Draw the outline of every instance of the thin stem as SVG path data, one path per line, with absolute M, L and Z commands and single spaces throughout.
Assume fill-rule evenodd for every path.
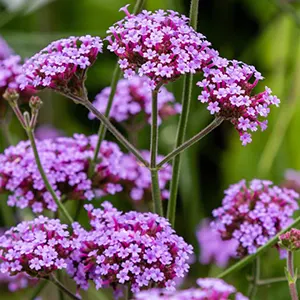
M 64 300 L 64 294 L 62 290 L 60 289 L 58 289 L 59 299 L 60 300 Z M 57 273 L 57 278 L 60 283 L 62 280 L 62 274 L 60 270 L 58 270 Z
M 160 190 L 159 183 L 159 176 L 158 171 L 156 167 L 156 163 L 158 148 L 158 94 L 160 86 L 157 86 L 152 92 L 152 109 L 151 118 L 152 116 L 151 123 L 151 132 L 150 155 L 150 162 L 152 186 L 152 196 L 154 207 L 154 212 L 162 216 L 163 215 L 163 211 L 162 207 Z
M 257 288 L 259 280 L 260 274 L 260 259 L 258 256 L 253 263 L 253 274 L 252 281 L 249 287 L 248 296 L 250 300 L 255 299 L 256 291 L 257 293 Z
M 56 278 L 54 277 L 56 276 L 51 276 L 49 279 L 52 283 L 56 285 L 58 288 L 72 299 L 76 300 L 80 300 L 82 298 L 78 297 L 69 290 Z
M 45 280 L 43 280 L 34 291 L 32 295 L 30 296 L 29 300 L 35 300 L 43 290 L 46 286 L 49 283 Z
M 293 300 L 298 300 L 298 297 L 296 285 L 296 281 L 294 271 L 294 264 L 293 253 L 292 251 L 288 251 L 287 262 L 287 271 L 289 274 L 289 276 L 288 281 L 291 298 Z
M 52 186 L 49 181 L 47 176 L 42 165 L 38 151 L 33 131 L 30 127 L 26 131 L 32 147 L 37 166 L 45 185 L 58 207 L 62 212 L 70 223 L 73 223 L 73 220 L 64 206 L 56 194 Z
M 216 117 L 210 124 L 197 134 L 176 148 L 166 156 L 164 158 L 156 167 L 160 168 L 166 163 L 175 157 L 182 152 L 196 143 L 203 138 L 222 123 L 224 119 L 220 117 Z
M 286 232 L 300 224 L 300 215 L 294 222 L 284 229 L 282 230 L 278 233 L 264 245 L 262 247 L 258 248 L 256 252 L 253 254 L 246 257 L 227 269 L 225 271 L 218 275 L 218 278 L 222 278 L 230 274 L 239 270 L 250 263 L 257 257 L 263 253 L 265 251 L 277 243 L 280 235 Z

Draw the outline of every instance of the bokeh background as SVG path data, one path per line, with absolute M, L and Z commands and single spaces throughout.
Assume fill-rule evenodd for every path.
M 220 205 L 225 187 L 242 179 L 263 178 L 272 180 L 279 185 L 283 181 L 285 170 L 289 168 L 300 170 L 300 0 L 200 0 L 198 29 L 224 57 L 237 59 L 256 66 L 266 79 L 258 88 L 263 90 L 265 85 L 269 86 L 282 102 L 280 108 L 271 110 L 268 130 L 262 133 L 254 133 L 252 143 L 245 147 L 241 146 L 238 134 L 230 123 L 224 123 L 214 132 L 185 153 L 181 171 L 180 191 L 176 229 L 187 241 L 193 244 L 198 258 L 199 251 L 195 235 L 196 226 L 202 218 L 210 216 L 212 209 Z M 123 17 L 123 13 L 118 12 L 119 8 L 129 3 L 135 4 L 132 0 L 0 0 L 0 33 L 14 50 L 25 59 L 56 39 L 73 35 L 89 34 L 104 37 L 109 26 Z M 89 120 L 85 108 L 74 104 L 69 100 L 50 92 L 42 92 L 41 96 L 44 102 L 38 125 L 50 124 L 68 135 L 75 133 L 93 134 L 97 132 L 98 122 Z M 87 84 L 90 100 L 110 82 L 116 61 L 114 55 L 106 51 L 89 71 Z M 195 86 L 187 133 L 189 137 L 201 130 L 212 119 L 208 111 L 197 99 L 198 90 Z M 284 261 L 280 260 L 276 249 L 270 249 L 262 258 L 262 278 L 284 276 Z M 172 149 L 176 133 L 177 117 L 171 117 L 160 128 L 160 140 L 159 153 L 165 154 Z M 146 0 L 146 9 L 173 9 L 187 15 L 189 11 L 189 0 Z M 276 284 L 260 287 L 256 299 L 289 299 L 286 281 Z M 196 260 L 184 285 L 191 286 L 199 276 L 215 276 L 223 270 L 213 265 L 203 266 Z M 247 279 L 250 273 L 250 266 L 226 278 L 228 282 L 234 285 L 242 292 L 246 293 L 248 284 Z M 32 292 L 33 288 L 14 295 L 7 293 L 4 286 L 0 299 L 27 299 Z M 110 291 L 100 292 L 91 289 L 83 299 L 111 299 Z M 15 142 L 25 138 L 25 134 L 17 122 L 13 119 L 11 129 Z M 141 149 L 149 148 L 149 127 L 139 133 L 138 142 Z M 132 207 L 129 201 L 116 197 L 110 198 L 117 207 L 128 210 Z M 180 102 L 182 81 L 167 86 Z M 42 295 L 42 299 L 58 299 L 55 287 L 49 286 Z M 4 199 L 1 203 L 3 225 L 6 204 Z M 108 139 L 114 139 L 109 134 Z

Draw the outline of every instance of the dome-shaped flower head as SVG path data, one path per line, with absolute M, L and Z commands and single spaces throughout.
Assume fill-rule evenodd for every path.
M 225 192 L 225 196 L 222 202 L 222 206 L 214 210 L 213 213 L 215 220 L 211 225 L 220 232 L 223 239 L 236 239 L 239 244 L 237 250 L 237 254 L 241 257 L 250 254 L 255 253 L 257 248 L 263 245 L 270 239 L 287 226 L 293 221 L 292 216 L 294 211 L 298 209 L 298 205 L 296 199 L 300 197 L 296 192 L 290 189 L 283 188 L 273 185 L 271 181 L 254 179 L 247 187 L 245 179 L 236 184 L 230 186 Z
M 151 175 L 149 171 L 145 166 L 141 165 L 134 155 L 130 154 L 126 154 L 121 157 L 120 164 L 120 176 L 122 180 L 122 184 L 125 188 L 125 192 L 126 191 L 130 194 L 130 198 L 136 201 L 151 199 Z M 167 186 L 172 176 L 172 168 L 170 164 L 166 164 L 163 168 L 159 170 L 159 186 L 161 191 L 161 195 L 163 199 L 169 199 L 169 191 L 167 190 Z M 144 150 L 140 152 L 145 160 L 150 161 L 150 151 Z M 157 160 L 158 162 L 162 160 L 164 156 L 158 155 Z
M 15 275 L 25 272 L 33 277 L 43 277 L 47 276 L 52 272 L 58 269 L 66 268 L 66 264 L 65 260 L 73 249 L 69 237 L 68 226 L 60 223 L 59 219 L 50 219 L 44 216 L 40 216 L 32 221 L 24 221 L 16 226 L 6 231 L 3 236 L 0 237 L 0 257 L 2 261 L 0 264 L 0 272 Z
M 199 225 L 196 232 L 196 236 L 199 244 L 200 251 L 200 255 L 199 260 L 201 264 L 207 264 L 214 263 L 221 268 L 226 267 L 228 263 L 231 258 L 236 258 L 236 252 L 238 243 L 235 239 L 229 240 L 222 240 L 220 233 L 216 230 L 213 229 L 209 226 L 210 222 L 208 219 L 204 219 Z M 222 251 L 219 250 L 222 249 Z
M 23 74 L 21 82 L 21 89 L 28 87 L 32 87 L 36 89 L 50 88 L 66 94 L 71 94 L 81 96 L 86 73 L 88 68 L 94 63 L 99 52 L 102 52 L 102 40 L 98 37 L 92 37 L 89 35 L 78 37 L 72 36 L 68 38 L 55 41 L 50 44 L 25 62 L 23 66 Z
M 235 60 L 230 61 L 219 57 L 215 57 L 211 66 L 204 69 L 204 79 L 196 84 L 203 89 L 198 98 L 202 103 L 208 103 L 208 109 L 212 115 L 219 116 L 231 122 L 239 133 L 242 145 L 246 145 L 252 141 L 250 132 L 256 131 L 260 126 L 261 130 L 267 129 L 267 120 L 260 120 L 267 117 L 270 111 L 270 105 L 279 106 L 280 100 L 275 96 L 271 95 L 271 91 L 267 86 L 263 92 L 256 94 L 252 91 L 259 81 L 263 79 L 261 75 L 254 67 Z
M 195 31 L 192 27 L 188 25 L 188 18 L 175 12 L 170 10 L 166 11 L 160 10 L 153 12 L 143 10 L 139 15 L 131 15 L 125 6 L 122 10 L 128 15 L 122 20 L 118 22 L 108 30 L 109 35 L 107 38 L 110 44 L 107 48 L 119 57 L 120 68 L 124 70 L 125 77 L 131 77 L 137 71 L 140 76 L 145 75 L 151 79 L 151 85 L 153 89 L 159 83 L 165 83 L 176 79 L 181 75 L 188 73 L 194 73 L 200 70 L 210 62 L 212 57 L 219 54 L 209 48 L 210 44 L 202 34 Z
M 115 143 L 104 141 L 102 142 L 99 154 L 99 160 L 95 167 L 95 171 L 94 175 L 90 180 L 88 173 L 90 162 L 93 156 L 97 141 L 97 135 L 87 137 L 83 135 L 76 134 L 73 138 L 69 137 L 61 137 L 51 140 L 47 140 L 37 141 L 37 146 L 42 163 L 49 180 L 58 196 L 67 199 L 76 200 L 93 199 L 95 195 L 100 196 L 107 194 L 113 194 L 121 190 L 121 186 L 117 183 L 119 174 L 119 164 L 122 153 L 119 148 Z M 4 154 L 0 154 L 0 192 L 9 192 L 8 205 L 21 208 L 30 207 L 36 214 L 41 212 L 46 208 L 56 212 L 57 206 L 45 186 L 37 167 L 35 160 L 29 141 L 22 141 L 18 145 L 9 147 L 5 150 Z
M 109 286 L 116 288 L 121 285 L 128 285 L 134 292 L 154 284 L 158 287 L 174 290 L 175 279 L 183 277 L 189 268 L 187 261 L 192 251 L 192 247 L 176 234 L 166 219 L 152 213 L 141 213 L 134 211 L 123 213 L 112 207 L 110 203 L 104 202 L 101 209 L 94 209 L 92 205 L 86 205 L 92 229 L 88 231 L 81 228 L 78 224 L 74 226 L 75 237 L 73 243 L 78 246 L 71 256 L 67 270 L 81 288 L 88 288 L 88 280 L 92 280 L 98 288 Z
M 14 53 L 13 52 L 13 51 L 9 46 L 5 40 L 0 36 L 0 60 L 3 60 L 7 58 Z
M 148 78 L 144 77 L 133 76 L 130 80 L 124 79 L 119 80 L 110 113 L 110 118 L 117 122 L 125 122 L 130 126 L 130 130 L 140 130 L 141 125 L 148 121 L 150 123 L 152 108 L 152 95 L 150 87 L 147 83 L 149 82 Z M 174 95 L 165 88 L 161 87 L 158 97 L 158 111 L 159 123 L 167 117 L 181 112 L 181 104 L 175 102 Z M 106 109 L 111 89 L 110 87 L 106 87 L 97 95 L 93 105 L 102 113 L 104 113 Z M 94 120 L 95 116 L 91 113 L 89 113 L 89 118 Z M 141 121 L 136 117 L 141 117 L 141 115 L 145 122 Z M 136 124 L 137 128 L 134 128 Z
M 236 289 L 232 286 L 220 279 L 212 278 L 200 278 L 196 281 L 201 288 L 192 288 L 184 290 L 173 291 L 169 291 L 157 289 L 152 289 L 145 291 L 141 291 L 135 294 L 133 300 L 142 300 L 146 299 L 157 300 L 222 300 L 233 299 L 232 296 L 235 295 L 235 300 L 248 300 L 248 298 L 239 293 L 236 293 Z

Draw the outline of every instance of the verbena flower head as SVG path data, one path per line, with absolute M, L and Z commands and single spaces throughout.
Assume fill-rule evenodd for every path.
M 124 189 L 130 193 L 130 198 L 136 201 L 151 199 L 151 174 L 148 169 L 139 162 L 134 155 L 130 154 L 126 154 L 121 157 L 120 164 L 120 176 L 122 180 L 122 185 L 126 188 Z M 165 164 L 163 168 L 159 170 L 159 186 L 161 191 L 161 195 L 163 199 L 169 199 L 169 192 L 167 186 L 172 176 L 172 168 L 170 164 Z M 144 150 L 140 152 L 145 160 L 150 161 L 150 151 Z M 163 156 L 158 155 L 157 160 L 158 162 L 162 160 Z
M 212 278 L 200 278 L 196 281 L 201 288 L 192 288 L 184 290 L 173 291 L 169 291 L 157 289 L 151 289 L 146 291 L 142 291 L 135 294 L 134 300 L 142 300 L 146 299 L 157 300 L 222 300 L 233 299 L 232 296 L 234 295 L 236 300 L 248 300 L 248 298 L 239 293 L 236 293 L 236 289 L 232 286 L 220 279 Z
M 183 239 L 177 235 L 171 227 L 168 221 L 164 218 L 152 213 L 141 213 L 134 211 L 123 213 L 112 207 L 109 202 L 104 202 L 101 209 L 94 209 L 92 205 L 86 205 L 92 229 L 88 231 L 80 228 L 79 224 L 75 224 L 74 229 L 75 234 L 74 243 L 78 245 L 78 250 L 72 253 L 68 268 L 68 272 L 80 287 L 86 289 L 88 288 L 88 280 L 92 280 L 96 285 L 97 289 L 108 286 L 115 288 L 121 285 L 129 285 L 134 292 L 154 284 L 159 287 L 165 288 L 169 290 L 174 289 L 175 279 L 183 277 L 189 268 L 187 261 L 192 251 L 192 246 L 188 245 Z
M 271 95 L 271 90 L 267 86 L 264 91 L 254 95 L 253 90 L 259 81 L 263 79 L 262 75 L 254 67 L 235 60 L 230 61 L 219 57 L 215 57 L 211 66 L 204 68 L 204 79 L 196 84 L 203 89 L 198 99 L 203 103 L 209 104 L 207 108 L 211 114 L 225 118 L 231 122 L 239 133 L 242 145 L 246 145 L 252 141 L 251 136 L 251 132 L 257 131 L 258 127 L 264 130 L 268 127 L 266 118 L 270 111 L 270 105 L 279 106 L 280 100 L 275 96 Z
M 82 87 L 85 77 L 88 68 L 94 63 L 99 52 L 102 52 L 102 42 L 100 38 L 87 35 L 86 36 L 76 37 L 72 36 L 68 38 L 58 40 L 53 42 L 25 62 L 23 66 L 23 75 L 21 83 L 21 88 L 32 87 L 36 89 L 50 88 L 61 92 L 67 94 L 81 95 L 82 91 Z
M 143 10 L 139 15 L 131 15 L 125 6 L 122 10 L 128 15 L 122 20 L 118 22 L 108 30 L 109 35 L 107 38 L 110 44 L 107 48 L 116 54 L 119 58 L 120 67 L 124 70 L 125 77 L 130 77 L 137 71 L 140 76 L 148 76 L 151 80 L 152 89 L 159 83 L 171 81 L 186 73 L 194 73 L 202 69 L 215 56 L 219 54 L 209 48 L 210 44 L 202 34 L 195 31 L 192 27 L 188 25 L 188 18 L 173 11 L 169 10 L 168 11 L 158 10 L 154 12 Z
M 0 285 L 1 287 L 5 287 L 8 291 L 13 292 L 15 292 L 19 290 L 24 289 L 28 287 L 31 287 L 37 284 L 38 280 L 38 279 L 30 277 L 28 274 L 23 272 L 13 276 L 8 275 L 10 274 L 2 273 L 0 271 Z
M 13 50 L 9 47 L 6 41 L 0 36 L 0 60 L 3 60 L 7 58 L 11 55 L 13 54 Z
M 119 80 L 110 113 L 110 118 L 117 122 L 126 122 L 131 125 L 130 130 L 140 130 L 141 124 L 144 124 L 143 119 L 150 123 L 150 119 L 152 110 L 152 93 L 147 82 L 149 82 L 148 78 L 144 77 L 133 76 L 130 80 L 126 79 Z M 158 107 L 159 123 L 167 117 L 181 112 L 181 105 L 175 102 L 174 95 L 167 90 L 166 88 L 162 87 L 158 95 Z M 95 98 L 94 105 L 101 113 L 105 112 L 111 90 L 111 88 L 107 87 L 100 92 Z M 88 117 L 93 120 L 95 117 L 91 112 Z M 142 116 L 142 120 L 136 118 Z M 133 127 L 138 125 L 138 128 Z
M 67 267 L 65 260 L 69 255 L 73 248 L 69 238 L 69 233 L 67 230 L 67 225 L 62 225 L 58 219 L 49 219 L 43 216 L 40 216 L 32 221 L 24 221 L 16 226 L 6 231 L 2 237 L 0 237 L 0 257 L 2 261 L 0 264 L 0 272 L 12 275 L 16 275 L 20 273 L 25 272 L 33 277 L 43 277 L 48 276 L 51 272 Z
M 199 225 L 196 232 L 197 239 L 200 247 L 200 255 L 199 260 L 201 264 L 207 264 L 214 263 L 220 267 L 226 267 L 228 263 L 231 258 L 236 258 L 236 252 L 238 243 L 235 239 L 229 240 L 222 240 L 220 233 L 216 230 L 212 229 L 209 224 L 211 222 L 207 219 L 204 219 Z
M 291 251 L 296 251 L 300 250 L 300 230 L 295 228 L 292 228 L 291 230 L 284 234 L 280 235 L 279 240 L 279 244 L 281 248 Z
M 257 248 L 265 244 L 265 243 L 293 221 L 292 216 L 294 211 L 298 209 L 298 205 L 296 199 L 300 197 L 295 191 L 273 185 L 271 181 L 254 179 L 247 187 L 246 180 L 241 180 L 239 183 L 232 185 L 225 191 L 225 195 L 220 208 L 214 210 L 213 213 L 215 220 L 212 224 L 213 228 L 218 230 L 221 234 L 222 238 L 226 240 L 231 239 L 236 239 L 239 243 L 237 252 L 240 257 L 250 254 L 255 253 Z
M 120 158 L 122 154 L 118 146 L 112 142 L 102 141 L 97 163 L 95 167 L 95 174 L 91 180 L 88 176 L 90 161 L 93 157 L 96 144 L 98 139 L 96 135 L 88 137 L 76 133 L 73 137 L 61 137 L 51 140 L 37 141 L 37 146 L 42 163 L 49 180 L 58 196 L 73 200 L 82 200 L 86 199 L 90 200 L 97 196 L 102 196 L 106 194 L 113 194 L 121 190 L 121 186 L 117 183 L 118 179 Z M 8 205 L 21 208 L 30 207 L 36 214 L 41 212 L 46 208 L 56 212 L 57 206 L 45 186 L 37 167 L 33 153 L 29 141 L 23 141 L 15 146 L 11 146 L 4 151 L 4 154 L 0 154 L 0 192 L 9 192 Z

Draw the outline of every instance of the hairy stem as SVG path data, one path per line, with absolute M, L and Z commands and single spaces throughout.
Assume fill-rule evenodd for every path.
M 52 186 L 49 181 L 45 171 L 42 165 L 39 154 L 38 152 L 36 143 L 33 130 L 29 127 L 26 131 L 32 147 L 36 163 L 44 183 L 47 189 L 51 195 L 58 207 L 62 212 L 70 223 L 73 223 L 73 220 L 64 206 L 56 194 Z
M 65 287 L 56 277 L 52 275 L 49 279 L 52 283 L 56 285 L 58 288 L 72 299 L 76 300 L 80 300 L 82 298 L 78 297 Z
M 257 293 L 257 288 L 259 280 L 260 274 L 260 259 L 258 256 L 253 263 L 253 276 L 249 287 L 248 296 L 250 300 L 255 299 L 256 291 Z
M 292 251 L 288 251 L 287 262 L 287 270 L 289 274 L 290 280 L 288 277 L 288 281 L 291 298 L 293 300 L 299 300 L 296 286 L 296 281 L 294 271 L 294 262 L 293 253 Z

